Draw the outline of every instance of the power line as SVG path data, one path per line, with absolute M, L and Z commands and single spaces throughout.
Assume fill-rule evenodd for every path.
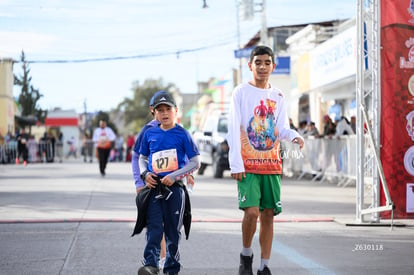
M 118 56 L 108 57 L 96 58 L 74 59 L 49 60 L 26 60 L 27 63 L 38 64 L 44 64 L 49 63 L 47 64 L 70 63 L 81 63 L 98 62 L 111 61 L 120 60 L 137 59 L 141 59 L 159 57 L 163 56 L 176 55 L 178 59 L 178 57 L 182 54 L 201 51 L 222 46 L 227 45 L 234 43 L 233 41 L 228 41 L 224 42 L 218 43 L 212 45 L 201 47 L 196 48 L 179 50 L 160 53 L 153 53 L 136 55 L 124 56 Z M 14 60 L 15 63 L 20 63 L 21 61 Z

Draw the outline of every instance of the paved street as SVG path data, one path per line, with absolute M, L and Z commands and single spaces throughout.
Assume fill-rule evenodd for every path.
M 136 217 L 135 196 L 130 163 L 109 163 L 105 179 L 99 175 L 98 164 L 72 160 L 64 163 L 35 164 L 26 166 L 0 165 L 0 274 L 135 274 L 141 263 L 145 239 L 144 234 L 130 238 Z M 414 220 L 398 220 L 392 231 L 389 226 L 348 226 L 355 221 L 355 187 L 342 188 L 327 182 L 322 183 L 284 178 L 282 182 L 283 213 L 275 218 L 273 251 L 270 263 L 273 274 L 411 274 L 414 269 Z M 180 249 L 183 275 L 214 274 L 237 274 L 241 241 L 241 211 L 237 209 L 236 185 L 227 172 L 224 179 L 213 179 L 209 167 L 204 176 L 196 176 L 196 184 L 192 198 L 193 222 L 189 240 L 182 239 Z M 261 261 L 257 234 L 254 241 L 254 271 Z

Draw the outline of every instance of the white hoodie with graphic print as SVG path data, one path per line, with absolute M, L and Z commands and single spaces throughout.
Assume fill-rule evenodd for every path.
M 228 132 L 227 138 L 230 149 L 229 154 L 229 158 L 231 173 L 239 173 L 243 172 L 257 174 L 282 174 L 282 163 L 280 151 L 280 139 L 291 141 L 296 137 L 303 138 L 294 130 L 290 129 L 283 93 L 279 89 L 271 87 L 267 89 L 261 89 L 247 83 L 238 86 L 233 90 L 230 106 Z

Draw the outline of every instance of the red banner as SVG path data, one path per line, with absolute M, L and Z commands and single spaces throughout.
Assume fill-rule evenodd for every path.
M 381 0 L 381 27 L 387 26 L 393 24 L 399 24 L 410 25 L 414 24 L 414 0 Z
M 381 129 L 381 159 L 391 199 L 395 205 L 394 218 L 414 218 L 414 212 L 411 207 L 414 202 L 414 189 L 410 194 L 411 187 L 414 182 L 414 0 L 382 0 L 381 5 Z M 381 196 L 381 205 L 385 205 L 385 197 L 382 191 Z M 390 212 L 383 212 L 382 217 L 390 217 Z

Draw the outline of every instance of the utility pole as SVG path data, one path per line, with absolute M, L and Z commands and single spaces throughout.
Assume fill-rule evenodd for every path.
M 261 3 L 257 3 L 253 0 L 235 0 L 236 12 L 236 16 L 237 36 L 238 42 L 237 49 L 241 49 L 240 34 L 241 34 L 240 27 L 240 15 L 242 18 L 242 20 L 251 20 L 254 18 L 254 14 L 261 12 L 262 16 L 261 17 L 261 21 L 260 40 L 259 44 L 268 46 L 267 24 L 266 17 L 266 1 L 262 0 Z M 239 81 L 243 83 L 242 67 L 243 61 L 241 57 L 239 60 Z M 258 6 L 262 7 L 259 10 L 254 8 Z M 242 12 L 240 12 L 240 8 L 242 8 Z
M 84 107 L 84 134 L 85 134 L 87 130 L 88 132 L 89 127 L 88 116 L 87 111 L 87 107 L 86 98 L 85 98 L 83 103 Z
M 266 15 L 266 1 L 264 0 L 262 0 L 261 7 L 262 5 L 261 13 L 262 11 L 262 23 L 260 35 L 260 43 L 263 45 L 268 46 L 267 26 Z
M 236 13 L 236 17 L 237 35 L 237 49 L 240 49 L 241 47 L 241 41 L 240 34 L 241 36 L 240 29 L 240 5 L 239 0 L 235 0 Z M 242 74 L 242 58 L 239 58 L 239 64 L 238 75 L 237 79 L 238 83 L 242 83 L 243 79 Z

